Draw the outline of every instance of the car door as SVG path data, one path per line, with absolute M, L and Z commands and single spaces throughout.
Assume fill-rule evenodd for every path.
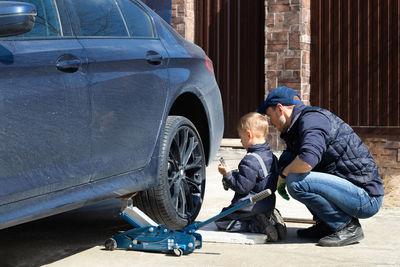
M 86 57 L 82 47 L 72 35 L 70 24 L 62 12 L 61 3 L 57 1 L 47 0 L 24 0 L 35 5 L 38 12 L 34 28 L 26 34 L 0 39 L 0 205 L 45 194 L 81 184 L 89 181 L 90 173 L 89 163 L 90 159 L 88 96 L 88 82 L 86 78 Z
M 91 111 L 91 138 L 93 163 L 96 167 L 96 172 L 93 177 L 94 180 L 128 172 L 143 167 L 150 160 L 162 122 L 168 87 L 168 78 L 166 65 L 167 55 L 160 41 L 156 36 L 151 18 L 140 6 L 133 1 L 95 0 L 78 1 L 68 0 L 72 15 L 77 16 L 73 20 L 76 33 L 78 39 L 84 47 L 88 57 L 88 76 L 90 81 Z

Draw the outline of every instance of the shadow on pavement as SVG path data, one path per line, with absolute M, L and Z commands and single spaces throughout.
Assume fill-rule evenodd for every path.
M 309 239 L 301 238 L 297 237 L 297 233 L 296 233 L 298 229 L 302 229 L 304 228 L 294 227 L 287 227 L 287 235 L 286 239 L 278 242 L 278 243 L 283 244 L 306 244 L 315 243 L 315 244 L 319 241 L 316 239 Z
M 106 239 L 121 231 L 125 231 L 133 227 L 119 217 L 120 205 L 120 200 L 116 199 L 111 199 L 97 204 L 72 211 L 5 229 L 0 230 L 0 267 L 11 267 L 40 266 L 52 263 L 96 246 L 103 246 Z M 287 239 L 274 243 L 267 243 L 264 245 L 283 244 L 315 243 L 316 240 L 299 239 L 296 235 L 297 227 L 288 226 Z
M 112 199 L 79 209 L 32 222 L 0 230 L 0 267 L 9 267 L 40 266 L 51 263 L 96 246 L 103 246 L 105 240 L 121 230 L 126 230 L 132 227 L 119 217 L 120 204 L 120 200 Z

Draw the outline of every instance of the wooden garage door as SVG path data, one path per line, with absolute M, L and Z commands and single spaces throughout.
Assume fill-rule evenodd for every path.
M 262 103 L 264 96 L 264 19 L 265 15 L 264 0 L 197 0 L 195 8 L 195 42 L 202 47 L 213 62 L 216 76 L 221 92 L 224 106 L 225 126 L 224 137 L 237 137 L 236 128 L 236 124 L 240 116 L 254 110 Z
M 312 36 L 311 69 L 311 104 L 321 106 L 334 112 L 351 125 L 361 134 L 400 134 L 400 94 L 399 71 L 400 53 L 399 48 L 400 0 L 311 0 Z

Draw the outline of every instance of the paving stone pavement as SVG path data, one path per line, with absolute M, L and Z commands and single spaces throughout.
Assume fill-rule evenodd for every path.
M 80 252 L 47 265 L 52 267 L 59 266 L 141 266 L 239 266 L 368 266 L 400 266 L 400 238 L 399 234 L 400 208 L 385 208 L 372 218 L 361 220 L 365 238 L 359 244 L 336 248 L 317 247 L 315 241 L 297 239 L 295 230 L 310 226 L 309 224 L 287 223 L 288 231 L 287 239 L 274 243 L 256 244 L 250 245 L 246 244 L 210 242 L 203 242 L 203 247 L 190 254 L 179 257 L 158 253 L 118 250 L 112 251 L 105 251 L 102 245 L 94 246 Z M 222 208 L 228 205 L 233 195 L 232 190 L 224 191 L 221 184 L 221 176 L 217 170 L 218 160 L 222 155 L 228 165 L 235 168 L 246 152 L 241 148 L 221 147 L 217 156 L 207 169 L 207 181 L 205 197 L 202 209 L 197 220 L 203 221 L 219 213 Z M 292 199 L 287 201 L 277 196 L 277 207 L 281 212 L 283 217 L 307 218 L 311 220 L 311 215 L 302 204 Z

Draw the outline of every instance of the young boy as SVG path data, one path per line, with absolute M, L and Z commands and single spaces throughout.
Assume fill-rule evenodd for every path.
M 236 192 L 230 206 L 223 209 L 223 211 L 267 188 L 274 192 L 276 188 L 278 174 L 277 163 L 277 159 L 273 154 L 267 141 L 268 129 L 268 122 L 266 117 L 258 113 L 253 112 L 247 114 L 240 118 L 237 127 L 238 132 L 243 146 L 248 152 L 239 164 L 238 170 L 231 171 L 228 166 L 222 163 L 218 166 L 218 170 L 223 176 L 223 184 L 225 189 L 229 188 Z M 275 209 L 275 195 L 274 193 L 268 197 L 251 205 L 249 205 L 215 222 L 220 230 L 256 232 L 263 233 L 268 236 L 268 241 L 276 241 L 279 239 L 284 239 L 286 235 L 286 227 L 279 211 Z

